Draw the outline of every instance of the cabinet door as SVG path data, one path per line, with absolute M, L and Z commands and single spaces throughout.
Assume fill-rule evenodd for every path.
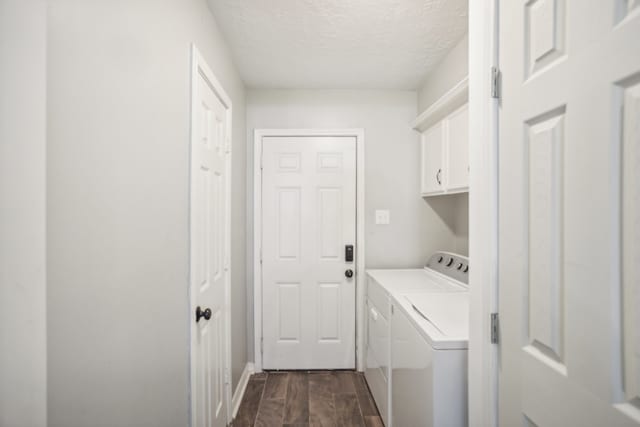
M 385 425 L 389 426 L 389 399 L 390 353 L 390 329 L 389 322 L 371 300 L 367 300 L 366 304 L 368 309 L 366 359 L 365 377 L 368 385 Z
M 440 193 L 444 191 L 443 182 L 443 166 L 444 128 L 442 120 L 424 132 L 421 137 L 422 159 L 421 157 L 422 166 L 421 191 L 423 195 Z
M 468 119 L 468 105 L 466 104 L 445 119 L 447 132 L 447 149 L 445 175 L 445 181 L 447 192 L 459 192 L 468 190 L 469 184 L 469 138 L 468 134 L 469 130 Z

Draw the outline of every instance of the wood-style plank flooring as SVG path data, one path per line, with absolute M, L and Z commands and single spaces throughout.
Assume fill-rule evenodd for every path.
M 329 427 L 383 427 L 382 422 L 367 385 L 363 374 L 352 371 L 295 371 L 291 372 L 273 372 L 256 374 L 251 377 L 236 417 L 233 422 L 233 427 L 248 427 L 252 426 L 269 427 Z

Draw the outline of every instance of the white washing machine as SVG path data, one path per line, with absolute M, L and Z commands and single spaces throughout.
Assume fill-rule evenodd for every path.
M 383 270 L 368 270 L 367 306 L 368 314 L 365 376 L 386 426 L 406 427 L 467 426 L 467 354 L 469 309 L 468 292 L 468 279 L 469 265 L 467 257 L 445 252 L 438 252 L 431 257 L 423 269 Z

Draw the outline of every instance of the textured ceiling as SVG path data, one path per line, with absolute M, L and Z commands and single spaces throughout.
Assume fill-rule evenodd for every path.
M 251 88 L 336 88 L 415 89 L 429 72 L 467 31 L 467 0 L 208 0 L 211 9 L 229 45 L 244 82 Z

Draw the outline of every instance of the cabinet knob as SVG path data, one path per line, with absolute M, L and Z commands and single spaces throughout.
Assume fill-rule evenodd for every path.
M 441 180 L 440 176 L 441 176 L 442 169 L 438 169 L 438 171 L 436 175 L 436 179 L 438 184 L 441 185 Z

